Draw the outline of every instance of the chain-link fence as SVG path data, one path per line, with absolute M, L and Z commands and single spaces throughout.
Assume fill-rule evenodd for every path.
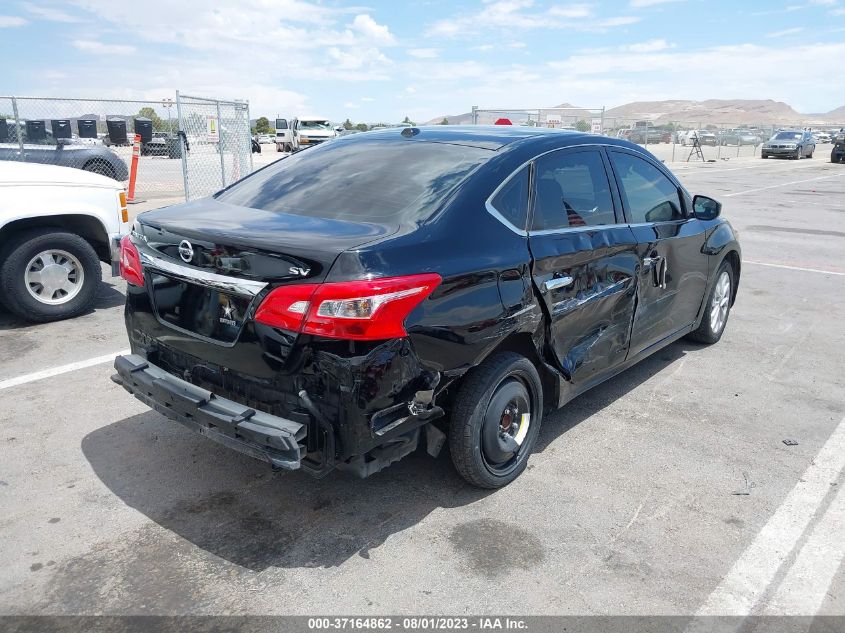
M 248 102 L 182 96 L 177 92 L 174 99 L 166 98 L 159 101 L 23 97 L 0 97 L 0 159 L 67 166 L 105 175 L 129 185 L 132 162 L 132 144 L 136 133 L 142 137 L 135 178 L 135 196 L 139 199 L 191 199 L 211 194 L 252 171 L 251 145 Z
M 604 109 L 581 108 L 483 109 L 472 106 L 472 124 L 492 124 L 503 118 L 515 125 L 571 129 L 625 139 L 643 146 L 664 162 L 708 161 L 760 157 L 762 145 L 780 130 L 811 130 L 816 137 L 816 151 L 820 153 L 829 151 L 830 135 L 844 126 L 843 122 L 821 123 L 814 121 L 798 121 L 775 124 L 750 122 L 718 123 L 707 121 L 657 121 L 607 116 Z

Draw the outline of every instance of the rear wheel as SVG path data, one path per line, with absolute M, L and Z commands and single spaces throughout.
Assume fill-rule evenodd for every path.
M 18 245 L 9 251 L 0 268 L 0 286 L 6 306 L 19 317 L 27 320 L 41 322 L 57 320 L 76 316 L 88 310 L 93 305 L 102 275 L 99 258 L 91 245 L 80 236 L 57 229 L 41 229 L 16 235 Z
M 733 296 L 734 278 L 733 269 L 728 261 L 723 261 L 716 273 L 715 280 L 707 302 L 700 326 L 687 336 L 692 340 L 703 343 L 710 344 L 718 342 L 725 328 L 729 315 Z
M 449 429 L 450 451 L 454 465 L 464 479 L 475 486 L 491 489 L 507 485 L 523 472 L 537 439 L 542 419 L 542 387 L 537 369 L 528 359 L 515 353 L 508 352 L 495 355 L 468 373 L 456 397 Z

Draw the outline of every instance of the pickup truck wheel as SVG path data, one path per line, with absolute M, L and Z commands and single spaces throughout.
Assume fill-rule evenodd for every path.
M 538 436 L 542 419 L 542 388 L 540 378 L 534 364 L 524 357 L 511 352 L 496 355 L 468 373 L 458 393 L 453 407 L 449 429 L 449 443 L 453 463 L 463 478 L 471 484 L 481 488 L 493 489 L 507 485 L 523 472 Z
M 21 318 L 32 321 L 43 322 L 74 317 L 88 310 L 93 305 L 102 276 L 99 258 L 91 245 L 80 236 L 57 229 L 39 229 L 17 235 L 17 246 L 10 250 L 0 267 L 0 288 L 7 308 Z
M 733 294 L 734 277 L 732 268 L 729 262 L 723 261 L 716 274 L 715 281 L 710 293 L 704 312 L 700 326 L 687 336 L 692 340 L 702 343 L 711 344 L 718 342 L 723 333 L 729 316 Z
M 86 171 L 106 176 L 110 178 L 115 178 L 115 171 L 112 165 L 108 164 L 104 159 L 94 159 L 89 161 L 83 166 L 83 170 Z

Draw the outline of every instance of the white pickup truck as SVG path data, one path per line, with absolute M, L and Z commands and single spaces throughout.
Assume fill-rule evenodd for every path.
M 130 229 L 125 193 L 122 184 L 108 177 L 73 168 L 0 160 L 0 301 L 14 314 L 26 320 L 44 322 L 76 316 L 90 309 L 95 300 L 102 277 L 101 261 L 111 265 L 114 277 L 118 274 L 119 241 Z
M 293 152 L 334 138 L 339 135 L 330 121 L 326 117 L 310 116 L 294 117 L 289 121 L 285 119 L 276 119 L 276 148 L 278 152 L 288 151 Z

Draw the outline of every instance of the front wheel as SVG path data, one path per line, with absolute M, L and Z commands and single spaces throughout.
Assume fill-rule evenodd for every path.
M 525 469 L 539 433 L 543 409 L 542 386 L 536 367 L 526 357 L 510 352 L 497 354 L 469 372 L 459 390 L 453 407 L 449 429 L 449 441 L 452 460 L 457 470 L 466 481 L 477 487 L 491 489 L 503 487 L 518 477 Z
M 74 317 L 90 309 L 95 300 L 102 274 L 99 258 L 91 245 L 80 236 L 57 229 L 40 229 L 16 235 L 16 246 L 9 251 L 0 268 L 0 286 L 6 306 L 15 314 L 25 320 L 44 322 Z
M 733 270 L 729 262 L 723 261 L 716 273 L 715 280 L 707 302 L 700 326 L 687 336 L 691 339 L 700 343 L 712 344 L 718 342 L 722 335 L 726 325 L 730 311 L 733 297 L 734 279 Z

